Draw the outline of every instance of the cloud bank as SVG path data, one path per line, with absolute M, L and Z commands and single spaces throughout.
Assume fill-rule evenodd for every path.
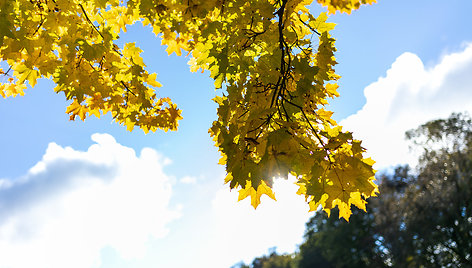
M 170 179 L 162 170 L 163 166 L 169 162 L 152 149 L 144 148 L 138 157 L 132 149 L 118 144 L 112 136 L 105 134 L 94 134 L 91 139 L 97 143 L 84 152 L 77 151 L 69 147 L 64 148 L 54 143 L 50 143 L 44 157 L 24 176 L 15 180 L 9 179 L 0 179 L 0 268 L 23 268 L 96 267 L 100 266 L 101 250 L 107 247 L 113 248 L 124 258 L 133 258 L 143 256 L 146 252 L 146 244 L 149 238 L 161 238 L 168 232 L 167 225 L 181 214 L 177 209 L 168 208 L 172 191 Z
M 398 57 L 387 72 L 385 77 L 379 79 L 365 88 L 364 92 L 367 102 L 361 110 L 340 122 L 347 130 L 354 132 L 354 137 L 363 140 L 363 146 L 367 148 L 369 156 L 378 162 L 374 168 L 381 169 L 398 164 L 406 163 L 415 164 L 417 155 L 409 150 L 408 144 L 404 139 L 405 131 L 415 128 L 431 119 L 446 118 L 453 112 L 461 112 L 465 111 L 472 112 L 472 44 L 466 44 L 463 51 L 444 55 L 436 65 L 429 68 L 425 67 L 422 61 L 417 55 L 410 53 L 405 53 Z
M 261 199 L 261 203 L 256 210 L 250 205 L 250 197 L 238 203 L 238 192 L 234 190 L 230 192 L 226 188 L 218 191 L 213 201 L 214 220 L 216 225 L 214 244 L 225 247 L 219 250 L 219 254 L 213 258 L 214 262 L 210 267 L 229 267 L 242 260 L 249 264 L 255 256 L 267 254 L 269 248 L 276 247 L 278 253 L 290 253 L 296 251 L 296 245 L 301 244 L 306 222 L 314 213 L 308 213 L 309 208 L 303 197 L 295 194 L 298 188 L 293 177 L 288 180 L 278 179 L 274 182 L 274 191 L 276 195 L 277 202 L 264 195 Z

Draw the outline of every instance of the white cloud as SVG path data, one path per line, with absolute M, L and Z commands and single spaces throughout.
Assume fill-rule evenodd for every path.
M 170 178 L 161 170 L 168 161 L 151 149 L 145 147 L 137 157 L 133 149 L 118 144 L 111 135 L 103 134 L 95 134 L 91 137 L 96 143 L 85 152 L 77 151 L 69 147 L 64 148 L 54 143 L 50 143 L 42 160 L 38 163 L 23 177 L 15 180 L 3 179 L 0 183 L 0 268 L 27 268 L 98 267 L 100 263 L 100 251 L 106 247 L 112 247 L 124 258 L 143 257 L 146 252 L 146 244 L 150 238 L 160 238 L 166 235 L 168 223 L 180 216 L 180 211 L 169 208 L 169 202 L 172 192 Z
M 267 254 L 269 248 L 276 247 L 279 253 L 285 252 L 290 253 L 296 251 L 296 244 L 301 244 L 306 222 L 314 213 L 308 213 L 309 208 L 302 197 L 295 194 L 298 188 L 294 183 L 295 178 L 289 178 L 289 180 L 277 179 L 274 184 L 277 202 L 264 195 L 261 199 L 261 203 L 256 210 L 250 204 L 250 197 L 237 203 L 238 191 L 229 192 L 227 188 L 218 191 L 213 201 L 214 216 L 216 226 L 214 232 L 215 236 L 213 244 L 220 248 L 218 255 L 212 257 L 213 262 L 211 267 L 230 267 L 243 259 L 248 264 L 254 257 Z
M 184 184 L 196 184 L 197 182 L 197 178 L 192 176 L 184 176 L 184 177 L 180 179 L 180 182 Z
M 417 55 L 410 53 L 405 53 L 398 57 L 387 72 L 386 76 L 379 79 L 365 88 L 366 105 L 359 111 L 340 122 L 348 131 L 353 131 L 355 138 L 363 139 L 363 144 L 368 150 L 368 155 L 378 162 L 375 167 L 379 169 L 402 163 L 410 163 L 415 164 L 416 155 L 408 150 L 408 144 L 404 139 L 405 131 L 415 128 L 431 119 L 446 118 L 453 112 L 472 111 L 472 44 L 467 44 L 463 51 L 444 55 L 438 64 L 430 68 L 426 68 L 421 60 Z

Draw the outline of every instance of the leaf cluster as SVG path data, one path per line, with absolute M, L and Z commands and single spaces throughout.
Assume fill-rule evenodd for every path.
M 338 205 L 341 217 L 349 219 L 352 204 L 365 210 L 366 199 L 377 192 L 372 160 L 363 158 L 364 147 L 348 132 L 344 132 L 331 117 L 333 113 L 324 109 L 329 99 L 338 96 L 336 81 L 340 78 L 335 72 L 335 39 L 329 34 L 335 24 L 327 22 L 328 16 L 325 12 L 315 16 L 308 9 L 312 0 L 112 0 L 13 0 L 0 3 L 0 59 L 10 67 L 0 73 L 6 82 L 0 83 L 0 95 L 4 97 L 23 95 L 27 83 L 33 88 L 38 78 L 45 77 L 56 83 L 55 92 L 62 92 L 70 103 L 66 111 L 71 120 L 110 113 L 115 121 L 126 126 L 130 131 L 136 126 L 146 131 L 176 130 L 181 112 L 170 98 L 158 96 L 155 89 L 161 86 L 156 80 L 158 75 L 147 73 L 140 49 L 133 43 L 127 43 L 121 49 L 115 42 L 127 26 L 139 21 L 152 27 L 154 33 L 160 37 L 168 53 L 181 55 L 184 50 L 190 57 L 189 63 L 191 71 L 208 70 L 216 89 L 223 88 L 224 94 L 213 99 L 218 103 L 218 118 L 209 131 L 222 155 L 220 163 L 226 166 L 227 174 L 225 181 L 230 187 L 240 189 L 240 200 L 250 196 L 253 207 L 257 207 L 263 194 L 275 199 L 271 186 L 275 177 L 286 177 L 290 174 L 297 178 L 299 187 L 298 194 L 305 196 L 311 210 L 316 210 L 320 205 L 326 212 Z M 349 12 L 363 4 L 371 4 L 374 0 L 317 0 L 332 12 Z

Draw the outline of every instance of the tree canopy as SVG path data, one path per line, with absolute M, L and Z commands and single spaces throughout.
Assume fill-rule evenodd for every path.
M 27 83 L 33 88 L 41 77 L 53 79 L 56 93 L 62 92 L 70 103 L 66 111 L 71 120 L 110 113 L 115 121 L 126 126 L 128 130 L 138 127 L 145 131 L 176 130 L 182 113 L 168 97 L 160 97 L 156 89 L 161 86 L 155 73 L 148 73 L 139 47 L 133 42 L 120 47 L 115 42 L 128 26 L 137 22 L 151 26 L 154 33 L 162 39 L 168 53 L 189 54 L 190 71 L 208 70 L 216 89 L 223 88 L 223 95 L 213 98 L 218 105 L 218 118 L 209 131 L 222 155 L 220 163 L 226 166 L 227 175 L 225 181 L 230 187 L 239 189 L 239 200 L 250 196 L 253 207 L 257 207 L 263 194 L 275 199 L 271 186 L 274 177 L 287 177 L 289 173 L 297 178 L 298 194 L 305 196 L 311 210 L 315 210 L 321 205 L 327 213 L 335 206 L 339 206 L 339 216 L 348 219 L 351 213 L 351 204 L 365 210 L 366 199 L 377 192 L 372 160 L 363 157 L 364 149 L 351 133 L 343 131 L 331 117 L 333 113 L 324 109 L 329 99 L 338 96 L 334 39 L 329 32 L 336 26 L 328 21 L 328 13 L 310 14 L 309 7 L 311 0 L 40 0 L 13 0 L 0 2 L 0 58 L 5 69 L 1 69 L 0 96 L 5 97 L 23 95 Z M 318 0 L 331 14 L 337 11 L 349 13 L 363 4 L 372 4 L 376 0 Z
M 379 177 L 381 195 L 371 200 L 368 206 L 369 213 L 354 212 L 349 223 L 338 222 L 316 215 L 307 223 L 306 240 L 300 247 L 300 267 L 313 267 L 304 263 L 325 260 L 331 265 L 326 267 L 470 267 L 472 263 L 472 122 L 467 114 L 452 114 L 449 118 L 430 121 L 406 133 L 406 137 L 414 147 L 423 151 L 417 167 L 413 169 L 407 166 L 398 166 L 392 174 L 385 174 Z

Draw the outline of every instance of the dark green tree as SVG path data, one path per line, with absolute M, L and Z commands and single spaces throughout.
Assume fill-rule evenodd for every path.
M 410 172 L 408 167 L 398 167 L 392 176 L 382 176 L 380 188 L 381 196 L 372 202 L 375 221 L 375 228 L 379 238 L 378 242 L 386 255 L 385 261 L 391 266 L 396 267 L 472 267 L 472 123 L 470 117 L 465 114 L 453 114 L 447 119 L 434 120 L 406 133 L 406 137 L 412 144 L 413 149 L 422 150 L 416 170 Z
M 302 268 L 315 267 L 384 267 L 381 250 L 376 243 L 378 239 L 374 229 L 374 214 L 365 212 L 360 210 L 354 210 L 349 222 L 338 219 L 337 215 L 338 211 L 333 211 L 334 214 L 328 218 L 323 213 L 317 213 L 307 224 L 307 229 L 305 235 L 305 241 L 300 247 L 300 253 L 298 267 Z
M 296 268 L 295 254 L 278 254 L 275 248 L 271 248 L 268 255 L 264 255 L 260 257 L 256 257 L 250 265 L 243 264 L 243 262 L 232 267 L 237 268 Z
M 413 245 L 416 252 L 417 263 L 428 267 L 472 267 L 472 121 L 468 115 L 462 114 L 452 114 L 451 118 L 431 121 L 414 130 L 407 132 L 406 136 L 417 146 L 421 146 L 424 150 L 419 162 L 416 183 L 408 187 L 404 199 L 405 228 L 413 235 Z

